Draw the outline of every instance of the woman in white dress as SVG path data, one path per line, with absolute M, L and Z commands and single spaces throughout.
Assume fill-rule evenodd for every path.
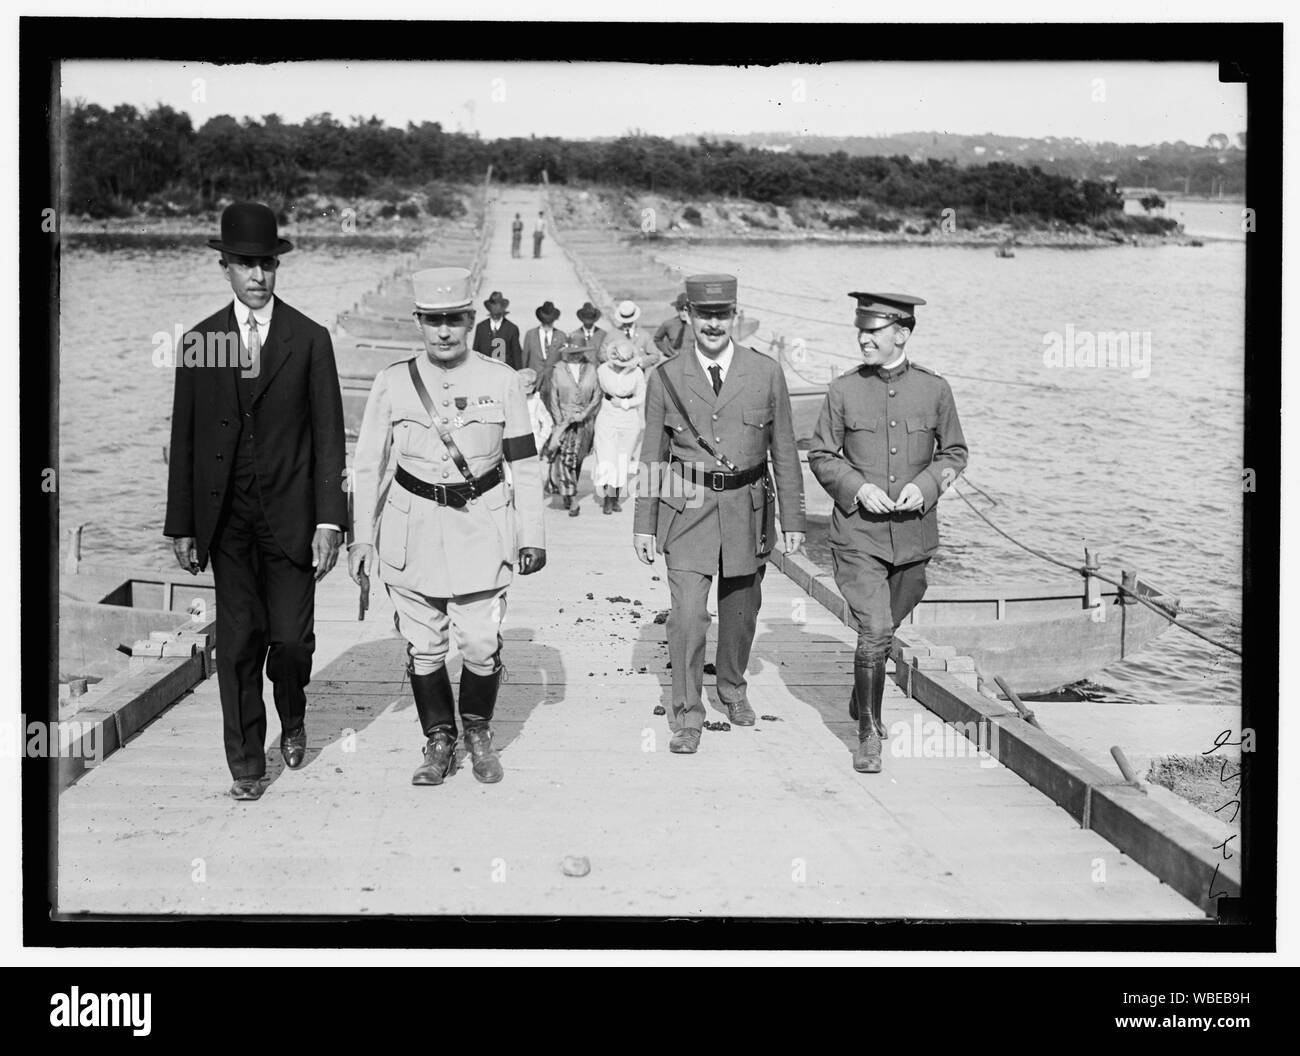
M 621 512 L 621 494 L 629 488 L 628 476 L 635 471 L 635 459 L 644 426 L 642 414 L 646 391 L 645 373 L 638 365 L 638 352 L 634 343 L 621 336 L 606 342 L 603 350 L 608 356 L 596 372 L 603 397 L 595 424 L 593 482 L 599 495 L 603 492 L 603 514 Z

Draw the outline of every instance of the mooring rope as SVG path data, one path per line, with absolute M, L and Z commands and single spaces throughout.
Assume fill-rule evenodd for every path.
M 1201 632 L 1180 621 L 1172 615 L 1168 608 L 1152 601 L 1128 589 L 1121 583 L 1085 566 L 1077 566 L 1061 560 L 1022 542 L 996 524 L 981 511 L 954 483 L 952 490 L 990 527 L 1013 544 L 1043 560 L 1083 576 L 1091 576 L 1119 588 L 1123 594 L 1155 611 L 1173 625 L 1205 641 L 1239 657 L 1243 655 L 1240 650 Z

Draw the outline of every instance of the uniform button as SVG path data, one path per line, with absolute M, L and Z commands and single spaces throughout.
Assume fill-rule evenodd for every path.
M 448 473 L 445 469 L 442 474 L 444 478 L 448 476 Z
M 449 384 L 450 383 L 444 382 L 442 386 L 445 389 L 449 388 Z
M 247 418 L 251 418 L 252 416 L 251 412 L 245 412 L 245 417 Z
M 891 447 L 890 449 L 890 453 L 893 454 L 897 454 L 897 448 L 895 447 Z
M 716 413 L 712 415 L 712 419 L 716 421 L 716 419 L 717 421 L 719 416 Z
M 889 424 L 890 424 L 890 427 L 896 427 L 897 424 L 896 420 L 891 420 Z
M 450 403 L 449 402 L 448 400 L 443 400 L 445 401 L 442 401 L 444 406 L 446 406 Z
M 890 482 L 895 482 L 896 480 L 896 476 L 891 474 L 889 477 Z
M 449 456 L 446 454 L 442 455 L 442 461 L 447 461 Z
M 722 464 L 720 460 L 715 460 L 715 465 L 721 466 Z
M 715 437 L 715 442 L 717 443 L 721 443 L 721 438 L 719 437 Z
M 221 424 L 224 428 L 225 427 L 229 425 L 229 420 L 227 419 L 223 419 L 221 420 Z
M 221 461 L 223 461 L 223 454 L 217 452 L 216 456 L 216 460 L 220 462 Z
M 888 396 L 892 397 L 896 396 L 896 391 L 892 389 L 888 391 Z

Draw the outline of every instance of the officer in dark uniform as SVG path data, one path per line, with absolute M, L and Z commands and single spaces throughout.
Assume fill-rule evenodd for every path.
M 835 502 L 829 534 L 835 580 L 858 626 L 851 714 L 859 721 L 859 746 L 853 757 L 856 771 L 880 773 L 884 669 L 894 630 L 922 598 L 926 587 L 925 566 L 938 548 L 937 501 L 967 465 L 968 452 L 950 387 L 937 373 L 909 361 L 904 348 L 915 328 L 915 307 L 927 302 L 911 295 L 853 292 L 862 366 L 834 380 L 828 389 L 808 456 L 810 469 Z

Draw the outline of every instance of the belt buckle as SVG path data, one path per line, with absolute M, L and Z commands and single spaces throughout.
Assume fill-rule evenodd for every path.
M 709 471 L 710 480 L 709 484 L 711 491 L 720 492 L 725 490 L 725 474 L 721 471 Z
M 446 506 L 450 504 L 448 495 L 445 484 L 433 484 L 434 500 L 438 505 Z

